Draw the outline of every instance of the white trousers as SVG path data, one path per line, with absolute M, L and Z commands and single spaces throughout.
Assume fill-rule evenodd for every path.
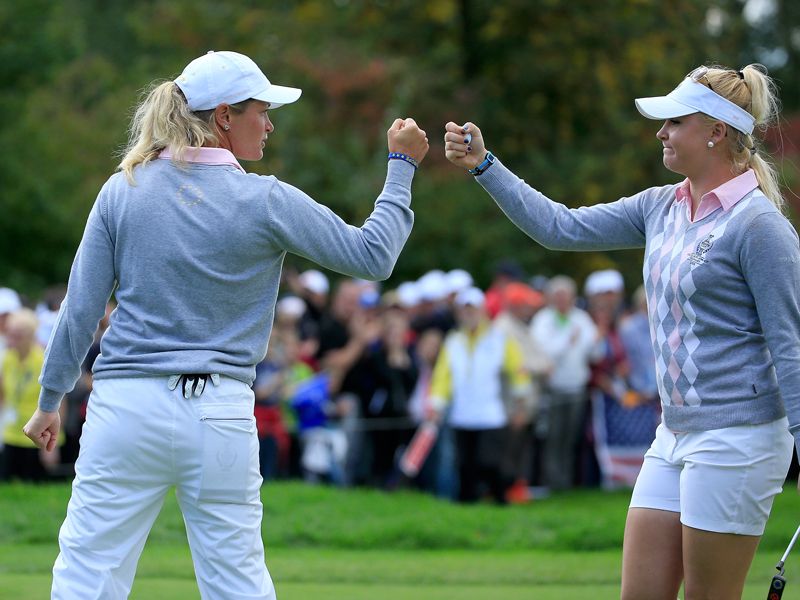
M 52 599 L 66 600 L 123 599 L 129 596 L 140 554 L 169 489 L 175 485 L 177 499 L 184 518 L 198 585 L 202 599 L 275 599 L 275 591 L 265 563 L 261 531 L 262 511 L 257 437 L 253 410 L 254 394 L 246 384 L 223 376 L 216 386 L 209 379 L 202 396 L 183 399 L 180 384 L 174 391 L 168 388 L 167 377 L 96 379 L 90 399 L 67 515 L 59 534 L 60 553 L 53 569 Z

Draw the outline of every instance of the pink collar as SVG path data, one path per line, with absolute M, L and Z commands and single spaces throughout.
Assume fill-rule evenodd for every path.
M 728 181 L 703 195 L 693 220 L 695 222 L 703 218 L 721 206 L 724 211 L 728 211 L 750 192 L 758 187 L 757 178 L 753 169 L 749 169 L 742 174 Z M 691 204 L 691 197 L 688 179 L 685 179 L 676 190 L 676 202 Z
M 238 162 L 232 153 L 228 150 L 223 148 L 203 147 L 189 147 L 185 152 L 183 158 L 186 162 L 213 165 L 229 165 L 233 166 L 244 173 L 246 172 Z M 159 159 L 173 159 L 172 148 L 166 147 L 158 156 Z

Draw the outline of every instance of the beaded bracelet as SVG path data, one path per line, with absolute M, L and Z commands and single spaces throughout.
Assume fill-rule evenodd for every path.
M 395 159 L 399 159 L 409 163 L 416 169 L 419 165 L 418 161 L 410 156 L 402 153 L 394 152 L 388 152 L 388 159 L 390 160 Z

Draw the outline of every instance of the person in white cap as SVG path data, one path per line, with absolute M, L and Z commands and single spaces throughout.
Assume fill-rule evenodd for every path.
M 329 301 L 330 283 L 326 275 L 315 269 L 309 269 L 297 275 L 292 268 L 284 271 L 284 278 L 290 290 L 303 301 L 305 308 L 305 313 L 302 317 L 300 325 L 301 330 L 306 334 L 317 336 L 320 328 L 322 317 L 328 307 Z
M 774 171 L 753 135 L 777 118 L 775 86 L 762 65 L 751 64 L 739 70 L 705 66 L 695 69 L 667 96 L 637 99 L 636 108 L 646 117 L 664 121 L 657 134 L 665 167 L 684 178 L 676 183 L 648 189 L 618 201 L 572 210 L 551 200 L 514 175 L 487 148 L 478 126 L 446 124 L 445 153 L 451 163 L 470 170 L 515 224 L 546 248 L 569 250 L 603 250 L 644 247 L 644 276 L 663 418 L 632 493 L 623 549 L 622 598 L 675 598 L 682 582 L 687 598 L 738 598 L 776 495 L 781 491 L 795 446 L 800 449 L 800 247 L 796 231 L 782 213 L 783 201 Z
M 435 269 L 427 272 L 417 280 L 416 286 L 419 296 L 419 301 L 415 315 L 411 325 L 413 329 L 417 334 L 429 328 L 436 328 L 445 333 L 455 326 L 455 320 L 452 307 L 448 302 L 450 291 L 447 274 L 443 270 Z
M 299 275 L 299 282 L 303 289 L 304 289 L 311 293 L 327 297 L 330 287 L 328 279 L 322 272 L 314 269 L 305 271 Z
M 466 289 L 473 286 L 473 278 L 465 269 L 453 269 L 446 273 L 445 276 L 447 284 L 448 293 L 454 298 L 457 294 Z
M 430 392 L 430 401 L 433 420 L 446 418 L 455 435 L 459 480 L 458 501 L 470 504 L 481 499 L 485 485 L 496 503 L 507 504 L 507 491 L 514 481 L 505 461 L 510 438 L 509 425 L 519 408 L 525 404 L 530 392 L 531 380 L 525 368 L 521 349 L 517 342 L 490 322 L 485 310 L 485 295 L 478 287 L 469 287 L 458 294 L 455 301 L 458 327 L 447 334 L 433 370 Z
M 370 279 L 387 279 L 412 228 L 411 182 L 428 149 L 427 137 L 412 119 L 396 119 L 388 130 L 387 180 L 363 226 L 351 226 L 302 191 L 271 176 L 247 175 L 238 160 L 261 160 L 268 137 L 276 131 L 268 112 L 300 98 L 301 90 L 272 84 L 252 59 L 233 51 L 207 53 L 189 63 L 176 80 L 154 84 L 137 108 L 132 121 L 130 143 L 116 173 L 104 184 L 92 209 L 70 275 L 67 295 L 55 324 L 40 379 L 42 387 L 38 409 L 24 429 L 39 447 L 53 448 L 60 428 L 58 405 L 80 376 L 80 367 L 113 289 L 118 300 L 93 368 L 94 380 L 67 516 L 59 536 L 60 553 L 53 569 L 52 598 L 125 598 L 129 594 L 141 550 L 169 489 L 176 486 L 202 598 L 275 598 L 274 586 L 265 565 L 261 529 L 262 508 L 252 385 L 256 366 L 266 353 L 285 255 L 289 251 L 339 272 Z

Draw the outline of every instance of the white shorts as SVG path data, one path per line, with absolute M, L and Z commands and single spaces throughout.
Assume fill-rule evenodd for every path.
M 715 532 L 758 536 L 762 535 L 776 495 L 781 492 L 790 464 L 794 447 L 793 437 L 788 430 L 788 421 L 785 417 L 770 423 L 732 427 L 700 432 L 674 433 L 662 423 L 658 426 L 655 439 L 645 455 L 644 463 L 633 490 L 630 506 L 634 508 L 649 508 L 681 513 L 681 524 L 697 529 Z

